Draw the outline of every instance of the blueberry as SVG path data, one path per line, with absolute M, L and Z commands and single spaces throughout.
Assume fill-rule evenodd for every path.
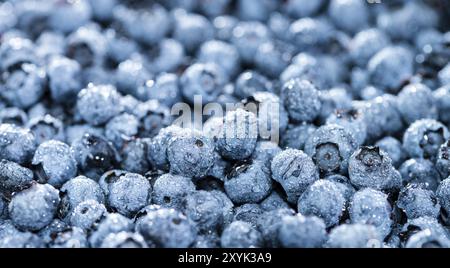
M 267 41 L 269 41 L 271 36 L 269 29 L 263 24 L 259 22 L 255 21 L 242 21 L 237 23 L 233 30 L 231 41 L 237 49 L 243 62 L 248 63 L 252 63 L 253 61 L 259 46 Z
M 409 185 L 401 190 L 397 202 L 397 206 L 405 212 L 406 216 L 410 219 L 426 216 L 433 217 L 437 218 L 440 211 L 440 206 L 432 190 L 423 189 L 420 185 L 414 184 Z
M 359 189 L 362 188 L 368 187 L 379 190 L 392 190 L 401 187 L 402 179 L 398 171 L 393 167 L 391 159 L 388 154 L 378 147 L 364 146 L 355 151 L 349 159 L 349 166 L 348 170 L 350 179 L 352 184 Z
M 288 14 L 277 12 L 272 12 L 269 17 L 267 23 L 270 29 L 273 33 L 275 37 L 279 39 L 284 41 L 288 41 L 289 40 L 288 31 L 291 21 L 290 17 L 286 15 Z
M 292 16 L 296 18 L 307 17 L 314 15 L 318 12 L 323 5 L 324 5 L 325 1 L 321 0 L 316 1 L 298 0 L 288 0 L 285 4 L 285 10 Z
M 178 12 L 175 16 L 173 36 L 177 41 L 179 41 L 188 52 L 194 52 L 200 45 L 214 37 L 214 29 L 210 21 L 203 16 L 197 14 L 191 13 L 187 13 L 184 11 L 176 11 Z
M 51 243 L 50 246 L 52 248 L 87 248 L 88 246 L 87 236 L 85 232 L 81 229 L 77 227 L 70 227 L 68 229 L 58 233 Z
M 365 224 L 345 224 L 338 226 L 331 230 L 328 241 L 327 242 L 327 246 L 331 248 L 378 248 L 382 247 L 382 242 L 383 240 L 378 231 L 373 225 Z
M 157 135 L 160 130 L 166 126 L 170 125 L 171 119 L 168 108 L 162 105 L 156 100 L 150 100 L 139 104 L 135 109 L 134 114 L 138 117 L 139 121 L 139 137 L 152 138 Z
M 149 53 L 146 56 L 146 68 L 153 73 L 174 72 L 179 70 L 183 65 L 185 58 L 185 52 L 183 47 L 181 43 L 174 39 L 162 39 L 157 45 L 153 46 Z
M 290 148 L 294 149 L 303 150 L 307 139 L 314 133 L 317 128 L 312 124 L 304 123 L 296 125 L 289 125 L 287 129 L 283 134 L 281 138 L 281 146 L 284 148 Z
M 400 141 L 395 138 L 390 136 L 387 136 L 376 142 L 375 146 L 376 146 L 386 153 L 391 159 L 394 166 L 395 167 L 399 167 L 401 163 L 405 160 L 406 156 L 406 153 Z
M 177 136 L 170 140 L 167 150 L 167 156 L 170 166 L 170 172 L 176 175 L 180 175 L 188 177 L 202 177 L 206 175 L 214 163 L 214 143 L 208 138 L 190 131 L 186 131 L 183 135 Z
M 281 93 L 281 98 L 292 120 L 301 122 L 306 121 L 313 121 L 319 114 L 321 108 L 321 104 L 318 91 L 316 87 L 308 81 L 306 80 L 293 79 L 284 84 Z
M 354 109 L 349 109 L 345 110 L 337 110 L 327 118 L 326 123 L 329 124 L 333 124 L 340 125 L 349 131 L 354 137 L 358 144 L 364 144 L 367 134 L 367 128 L 366 124 L 362 110 Z
M 110 28 L 106 29 L 104 33 L 107 45 L 107 59 L 108 63 L 114 66 L 125 60 L 129 59 L 138 49 L 137 43 L 133 40 L 124 35 L 124 33 L 119 29 Z M 90 1 L 96 1 L 92 0 Z
M 234 46 L 222 41 L 214 40 L 203 43 L 199 50 L 198 55 L 198 61 L 205 63 L 214 63 L 221 67 L 225 71 L 229 77 L 233 77 L 239 70 L 240 61 L 239 54 L 237 50 Z
M 414 41 L 415 45 L 417 49 L 423 49 L 425 46 L 430 45 L 438 45 L 438 44 L 443 42 L 444 38 L 443 34 L 437 30 L 432 28 L 428 29 L 425 29 L 420 32 L 416 37 Z
M 444 85 L 450 84 L 450 64 L 447 64 L 438 74 L 439 82 L 440 80 L 441 85 L 446 86 Z
M 256 203 L 261 201 L 270 194 L 272 187 L 272 183 L 269 172 L 264 163 L 257 161 L 249 161 L 245 162 L 239 162 L 232 167 L 227 176 L 224 184 L 225 190 L 228 196 L 233 202 L 238 204 L 247 203 Z
M 42 239 L 49 247 L 52 242 L 53 242 L 58 235 L 60 233 L 67 232 L 65 231 L 70 231 L 70 226 L 69 226 L 64 222 L 58 219 L 54 219 L 53 221 L 42 229 L 38 231 L 38 234 Z
M 252 156 L 253 161 L 262 161 L 270 170 L 270 167 L 272 160 L 276 155 L 282 151 L 282 150 L 276 143 L 268 141 L 258 141 Z
M 381 237 L 386 237 L 391 231 L 392 221 L 390 217 L 392 210 L 391 206 L 387 199 L 387 195 L 379 191 L 369 188 L 365 188 L 355 193 L 353 197 L 349 209 L 351 223 L 367 224 L 371 224 L 376 227 Z
M 124 231 L 129 232 L 133 230 L 133 222 L 129 219 L 117 213 L 110 213 L 112 214 L 107 214 L 105 218 L 100 222 L 98 224 L 91 234 L 89 238 L 89 242 L 92 247 L 100 247 L 103 242 L 108 235 L 115 233 L 119 233 Z
M 192 248 L 220 248 L 220 237 L 215 233 L 208 233 L 206 234 L 200 234 L 198 235 L 196 240 L 192 246 Z
M 403 118 L 406 122 L 410 124 L 417 120 L 425 118 L 433 119 L 437 119 L 437 111 L 436 102 L 433 96 L 432 92 L 426 85 L 422 84 L 412 84 L 403 88 L 401 92 L 398 95 L 398 108 Z
M 49 25 L 56 31 L 60 31 L 65 33 L 69 33 L 75 30 L 81 26 L 87 23 L 91 19 L 92 13 L 91 6 L 87 0 L 81 0 L 75 2 L 65 1 L 61 3 L 54 4 L 49 20 Z
M 199 231 L 204 232 L 212 232 L 219 229 L 223 222 L 223 215 L 221 211 L 223 203 L 221 199 L 213 194 L 213 193 L 201 190 L 202 191 L 196 191 L 187 195 L 185 201 L 185 206 L 184 210 L 187 217 L 194 222 Z
M 144 91 L 146 89 L 140 87 L 146 84 L 148 80 L 152 79 L 152 74 L 145 68 L 144 64 L 144 60 L 140 57 L 133 57 L 130 59 L 128 59 L 118 64 L 117 69 L 115 73 L 115 83 L 119 91 L 124 94 L 129 94 L 135 97 L 140 100 L 145 100 L 149 97 L 147 95 L 148 93 Z
M 337 125 L 325 125 L 318 128 L 312 136 L 310 136 L 305 145 L 305 152 L 310 156 L 311 156 L 314 162 L 317 166 L 322 174 L 340 173 L 344 173 L 347 171 L 348 163 L 348 159 L 356 149 L 357 145 L 356 141 L 348 131 L 342 127 Z
M 225 192 L 218 190 L 212 190 L 211 193 L 221 200 L 222 204 L 222 209 L 221 209 L 223 217 L 223 221 L 222 228 L 223 230 L 223 227 L 228 225 L 233 221 L 234 205 L 232 201 L 230 199 Z
M 450 140 L 447 140 L 440 148 L 437 157 L 436 163 L 436 167 L 440 174 L 442 178 L 446 178 L 446 177 L 450 176 Z
M 56 118 L 49 114 L 46 114 L 42 116 L 37 116 L 30 119 L 26 125 L 34 135 L 37 144 L 41 144 L 47 141 L 54 140 L 63 141 L 65 140 L 65 136 L 63 123 L 60 119 Z
M 223 232 L 221 236 L 221 246 L 224 248 L 257 248 L 263 246 L 263 239 L 261 233 L 253 227 L 248 223 L 240 221 L 235 221 L 230 224 Z
M 73 142 L 71 146 L 78 164 L 80 171 L 84 172 L 86 176 L 92 179 L 96 180 L 106 171 L 112 168 L 118 161 L 118 154 L 112 145 L 105 139 L 101 136 L 94 134 L 84 134 L 81 138 L 77 139 Z
M 2 108 L 0 111 L 0 123 L 13 124 L 17 126 L 24 126 L 28 120 L 28 115 L 22 110 L 18 108 L 14 107 L 9 107 L 11 108 Z
M 322 20 L 315 18 L 302 18 L 295 21 L 290 25 L 289 30 L 288 29 L 291 42 L 295 44 L 300 51 L 316 51 L 325 46 L 329 40 L 331 36 L 332 28 L 328 23 Z
M 101 221 L 103 217 L 105 217 L 107 213 L 106 209 L 104 205 L 92 199 L 90 199 L 80 203 L 75 207 L 70 215 L 69 221 L 70 225 L 80 228 L 84 230 L 88 230 L 95 227 Z
M 407 49 L 400 46 L 387 46 L 373 56 L 368 63 L 367 68 L 369 72 L 370 80 L 374 86 L 394 92 L 398 91 L 403 83 L 411 77 L 413 73 L 413 54 Z
M 188 68 L 183 74 L 180 79 L 181 88 L 183 96 L 190 102 L 193 103 L 194 101 L 194 96 L 198 95 L 202 97 L 204 102 L 210 102 L 214 101 L 216 97 L 220 94 L 226 82 L 226 75 L 222 69 L 218 65 L 211 63 L 201 64 L 203 63 L 199 63 L 189 66 Z
M 221 0 L 212 2 L 205 1 L 199 1 L 198 5 L 201 12 L 210 17 L 215 17 L 222 14 L 226 12 L 228 7 L 229 6 L 231 1 L 229 0 Z
M 337 110 L 349 110 L 352 106 L 352 97 L 346 88 L 342 87 L 336 87 L 329 90 L 324 90 L 320 92 L 320 99 L 322 104 L 320 113 L 319 118 L 321 122 L 325 122 L 328 117 Z
M 433 92 L 434 100 L 435 98 L 437 109 L 438 107 L 439 117 L 440 121 L 447 124 L 448 126 L 450 123 L 450 103 L 449 99 L 450 93 L 450 86 L 444 86 L 440 88 L 439 88 L 434 91 Z
M 327 68 L 324 63 L 322 59 L 309 54 L 301 53 L 294 57 L 291 64 L 281 73 L 280 78 L 281 82 L 285 83 L 292 79 L 308 80 L 316 87 L 321 90 L 327 89 L 332 86 L 336 83 L 331 75 L 331 72 L 325 72 L 324 69 Z
M 213 25 L 215 34 L 215 38 L 222 41 L 227 41 L 231 40 L 232 34 L 234 28 L 238 22 L 238 20 L 236 17 L 229 15 L 220 15 L 222 16 L 218 16 L 212 20 Z
M 344 0 L 332 0 L 328 8 L 328 13 L 330 18 L 337 27 L 341 29 L 351 33 L 355 33 L 364 28 L 368 26 L 369 11 L 367 6 L 364 2 L 356 0 L 352 0 L 348 1 Z
M 376 28 L 372 28 L 361 31 L 355 35 L 350 44 L 350 55 L 352 59 L 358 66 L 365 67 L 372 57 L 378 52 L 387 46 L 388 46 L 390 41 L 388 36 L 382 31 Z
M 102 63 L 105 57 L 107 50 L 107 44 L 106 39 L 97 27 L 89 25 L 90 26 L 84 26 L 79 28 L 68 36 L 66 42 L 65 55 L 69 58 L 77 61 L 82 68 L 89 68 Z
M 346 201 L 339 187 L 334 182 L 325 180 L 318 180 L 307 188 L 305 192 L 303 192 L 298 200 L 298 212 L 306 216 L 316 216 L 322 218 L 327 227 L 331 227 L 339 223 L 339 221 L 345 209 L 345 205 Z
M 98 183 L 86 177 L 82 176 L 78 176 L 64 183 L 60 190 L 60 196 L 61 200 L 59 210 L 59 216 L 62 218 L 71 217 L 71 213 L 76 209 L 78 205 L 88 200 L 93 200 L 99 203 L 103 204 L 105 201 L 105 197 L 103 192 Z
M 270 41 L 272 42 L 267 42 L 260 45 L 255 55 L 255 64 L 258 69 L 263 73 L 272 78 L 278 78 L 279 76 L 290 63 L 292 58 L 295 51 L 293 46 L 291 44 L 279 41 Z
M 76 140 L 80 139 L 86 134 L 94 135 L 99 136 L 103 136 L 103 129 L 98 127 L 93 127 L 87 124 L 78 124 L 74 125 L 71 125 L 66 127 L 64 133 L 64 135 L 66 138 L 67 143 L 71 144 Z
M 32 165 L 36 167 L 36 172 L 39 180 L 52 185 L 52 186 L 59 187 L 67 181 L 76 176 L 77 172 L 77 162 L 70 146 L 62 142 L 54 140 L 43 142 L 37 149 L 32 160 Z
M 403 184 L 405 185 L 409 183 L 419 183 L 424 184 L 425 188 L 435 191 L 438 186 L 440 180 L 440 176 L 433 163 L 428 160 L 424 159 L 409 159 L 402 164 L 399 169 L 403 179 Z
M 150 244 L 155 243 L 158 247 L 169 248 L 182 248 L 189 247 L 195 240 L 197 235 L 196 232 L 195 227 L 183 213 L 173 209 L 162 208 L 149 211 L 140 221 L 136 226 L 136 230 L 142 235 L 149 245 Z
M 123 232 L 116 233 L 112 233 L 105 237 L 100 247 L 103 248 L 146 248 L 148 247 L 146 243 L 144 238 L 139 234 L 137 233 L 127 232 L 123 231 Z
M 419 32 L 423 29 L 432 28 L 438 23 L 438 17 L 436 11 L 432 9 L 424 3 L 416 2 L 408 2 L 399 8 L 389 12 L 385 12 L 379 15 L 377 19 L 377 24 L 378 28 L 385 30 L 392 38 L 409 40 L 415 37 L 415 33 Z M 417 17 L 418 11 L 423 16 Z
M 28 108 L 39 101 L 45 92 L 46 82 L 46 73 L 44 69 L 34 64 L 27 62 L 19 62 L 8 67 L 8 69 L 4 70 L 0 79 L 0 96 L 12 105 L 21 108 Z
M 156 43 L 166 35 L 170 29 L 171 20 L 168 11 L 159 4 L 151 2 L 148 6 L 146 2 L 142 8 L 129 8 L 120 5 L 113 9 L 113 16 L 116 21 L 120 23 L 128 35 L 135 39 L 148 45 Z
M 91 85 L 84 89 L 78 94 L 77 107 L 79 115 L 87 122 L 92 125 L 99 125 L 105 123 L 120 112 L 120 95 L 113 86 L 107 85 L 101 85 L 97 86 Z
M 167 150 L 170 140 L 174 137 L 180 133 L 184 132 L 185 130 L 175 125 L 171 125 L 171 126 L 161 129 L 158 134 L 154 137 L 152 139 L 148 146 L 147 158 L 148 160 L 154 168 L 162 170 L 169 170 L 169 165 L 167 157 Z
M 446 237 L 435 234 L 430 230 L 426 229 L 417 233 L 416 233 L 409 238 L 405 245 L 405 248 L 449 248 L 450 246 L 450 241 Z
M 153 190 L 152 199 L 153 203 L 161 206 L 169 208 L 182 209 L 184 200 L 186 196 L 187 196 L 195 191 L 195 186 L 190 178 L 185 177 L 177 175 L 168 174 L 164 174 L 156 179 L 156 181 L 153 186 Z
M 242 98 L 246 98 L 259 91 L 269 91 L 269 92 L 273 90 L 273 84 L 268 78 L 261 74 L 255 71 L 244 71 L 237 77 L 236 82 L 234 93 L 237 97 Z
M 88 2 L 91 8 L 93 18 L 100 21 L 108 21 L 112 18 L 114 7 L 117 3 L 119 1 L 115 0 L 88 0 Z
M 401 230 L 400 235 L 402 242 L 405 242 L 409 240 L 409 238 L 418 233 L 425 230 L 430 230 L 434 234 L 441 237 L 448 239 L 448 234 L 445 228 L 438 222 L 436 218 L 424 216 L 425 217 L 421 217 L 412 219 L 408 219 L 408 223 L 404 224 Z
M 0 124 L 0 158 L 8 160 L 15 162 L 19 164 L 25 164 L 31 161 L 36 148 L 36 140 L 34 136 L 29 129 L 24 128 L 9 124 Z
M 317 168 L 311 158 L 302 151 L 294 149 L 287 149 L 277 154 L 272 161 L 271 166 L 272 175 L 273 179 L 281 184 L 287 195 L 287 200 L 291 203 L 295 204 L 300 196 L 310 184 L 319 179 L 319 173 Z
M 15 193 L 23 190 L 31 185 L 33 181 L 33 173 L 30 169 L 23 167 L 16 163 L 8 160 L 2 159 L 0 162 L 0 189 L 1 193 L 5 196 L 10 196 Z
M 280 219 L 286 216 L 290 216 L 295 214 L 292 209 L 274 209 L 276 210 L 267 211 L 261 214 L 257 222 L 257 229 L 262 233 L 264 241 L 265 246 L 270 248 L 279 247 L 281 242 L 278 240 L 278 231 L 281 225 Z
M 137 138 L 139 139 L 134 139 L 129 142 L 125 143 L 123 148 L 121 152 L 121 168 L 130 172 L 136 173 L 143 174 L 150 170 L 150 164 L 147 159 L 148 145 L 151 141 L 148 139 L 143 139 Z
M 0 45 L 0 57 L 1 61 L 0 68 L 2 71 L 13 70 L 21 67 L 22 63 L 36 63 L 37 60 L 34 51 L 35 48 L 31 40 L 20 37 L 16 37 L 7 39 Z
M 216 147 L 219 153 L 225 158 L 233 160 L 242 160 L 248 158 L 253 152 L 256 145 L 258 133 L 258 121 L 256 117 L 253 113 L 245 111 L 242 109 L 237 109 L 237 110 L 229 112 L 225 115 L 223 125 L 220 131 L 219 138 L 216 143 Z
M 310 217 L 306 217 L 300 214 L 293 216 L 285 216 L 281 219 L 281 223 L 278 234 L 279 240 L 282 246 L 288 248 L 320 248 L 327 241 L 327 236 L 326 227 L 322 219 L 318 218 L 314 216 Z
M 287 127 L 288 123 L 288 114 L 283 105 L 280 99 L 276 94 L 269 92 L 263 92 L 257 91 L 247 98 L 241 101 L 246 109 L 254 113 L 258 116 L 258 120 L 259 134 L 263 139 L 272 139 L 272 141 L 279 142 L 273 139 L 279 138 L 280 134 L 284 132 Z
M 448 178 L 440 182 L 440 183 L 436 191 L 436 196 L 440 205 L 442 209 L 443 219 L 445 221 L 447 221 L 447 215 L 450 215 L 450 203 L 448 198 L 450 195 L 450 179 Z
M 1 239 L 0 240 L 0 247 L 3 248 L 42 248 L 46 247 L 42 240 L 39 236 L 30 232 L 18 232 L 13 235 L 7 236 Z
M 48 184 L 33 184 L 31 187 L 14 195 L 9 205 L 9 215 L 15 226 L 22 230 L 36 231 L 43 228 L 51 222 L 57 210 L 58 205 L 60 201 L 57 190 Z
M 105 137 L 114 144 L 117 149 L 123 148 L 124 144 L 129 142 L 138 134 L 139 122 L 136 116 L 126 113 L 121 114 L 114 117 L 106 124 L 105 129 Z
M 168 107 L 172 107 L 176 103 L 181 102 L 181 94 L 178 75 L 170 73 L 163 73 L 158 76 L 153 80 L 147 81 L 143 89 L 148 93 L 149 99 L 153 99 L 158 100 L 158 102 Z
M 394 95 L 385 94 L 369 101 L 363 102 L 359 104 L 355 103 L 353 106 L 358 109 L 362 109 L 363 116 L 366 123 L 367 129 L 367 141 L 369 141 L 380 138 L 383 134 L 392 135 L 396 134 L 403 129 L 403 125 L 401 108 L 397 104 L 398 97 L 397 99 Z
M 250 224 L 254 227 L 258 226 L 257 225 L 257 222 L 261 214 L 264 212 L 259 204 L 249 203 L 247 203 L 235 208 L 234 214 L 233 221 L 242 221 Z
M 356 191 L 353 185 L 351 184 L 350 179 L 342 175 L 337 174 L 333 174 L 326 177 L 324 179 L 332 182 L 338 187 L 346 201 L 347 205 L 348 204 Z
M 260 203 L 260 207 L 265 211 L 270 211 L 280 209 L 289 209 L 289 205 L 280 194 L 275 191 L 272 191 L 272 193 L 262 201 Z
M 262 21 L 266 21 L 270 13 L 277 9 L 278 4 L 276 0 L 238 0 L 237 3 L 237 11 L 240 18 L 245 21 L 250 21 L 255 20 Z
M 131 216 L 138 212 L 142 208 L 148 204 L 151 199 L 152 188 L 148 180 L 144 177 L 135 173 L 128 173 L 124 171 L 111 171 L 104 174 L 100 179 L 99 183 L 106 197 L 106 204 L 111 210 L 116 211 L 123 215 Z
M 436 158 L 440 147 L 449 137 L 450 139 L 450 134 L 447 128 L 441 123 L 435 120 L 431 119 L 422 119 L 418 120 L 411 124 L 405 132 L 403 138 L 403 146 L 405 150 L 411 158 L 422 158 L 429 159 L 433 162 Z

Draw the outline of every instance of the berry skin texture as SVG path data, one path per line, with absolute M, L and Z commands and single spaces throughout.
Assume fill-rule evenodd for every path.
M 418 183 L 422 184 L 427 189 L 434 191 L 436 190 L 441 179 L 440 175 L 431 161 L 424 159 L 409 159 L 400 166 L 399 170 L 403 179 L 403 184 L 405 185 L 409 183 Z
M 322 126 L 317 129 L 314 134 L 310 136 L 305 145 L 305 153 L 311 157 L 319 169 L 319 172 L 324 175 L 336 173 L 343 173 L 347 172 L 348 164 L 348 160 L 351 155 L 356 149 L 357 143 L 353 136 L 346 130 L 342 126 L 332 124 Z
M 29 188 L 14 195 L 8 207 L 10 217 L 14 225 L 21 230 L 32 231 L 37 231 L 43 228 L 52 221 L 57 209 L 60 199 L 58 195 L 58 191 L 49 184 L 34 184 Z
M 363 224 L 344 224 L 339 226 L 338 226 L 331 230 L 327 243 L 327 247 L 332 248 L 378 248 L 382 247 L 382 242 L 383 240 L 378 231 L 373 225 Z
M 222 157 L 232 160 L 242 160 L 248 158 L 253 152 L 256 145 L 258 134 L 258 120 L 254 114 L 238 108 L 237 110 L 227 113 L 224 118 L 223 125 L 220 130 L 216 145 L 217 150 Z
M 403 118 L 406 122 L 410 124 L 417 120 L 425 118 L 436 119 L 438 115 L 437 113 L 436 102 L 432 94 L 432 92 L 426 85 L 422 84 L 412 84 L 403 88 L 399 94 L 397 98 L 398 104 L 398 108 Z
M 183 214 L 177 210 L 164 208 L 149 211 L 136 225 L 136 229 L 144 238 L 149 244 L 153 241 L 158 247 L 169 248 L 185 248 L 190 246 L 195 240 L 197 235 L 194 224 Z
M 261 201 L 270 194 L 272 187 L 272 182 L 268 170 L 264 164 L 258 161 L 249 161 L 251 162 L 238 163 L 230 170 L 225 180 L 224 186 L 226 194 L 235 204 L 252 203 L 257 203 Z
M 138 133 L 139 126 L 139 122 L 137 118 L 133 115 L 126 113 L 118 115 L 113 118 L 106 124 L 105 129 L 105 137 L 114 144 L 117 149 L 122 148 L 126 143 L 131 141 Z
M 398 197 L 397 206 L 405 212 L 406 216 L 410 219 L 426 216 L 437 218 L 440 211 L 440 207 L 433 191 L 421 188 L 420 185 L 415 185 L 413 184 L 403 188 Z
M 234 212 L 233 221 L 241 221 L 246 222 L 250 224 L 254 227 L 257 227 L 257 223 L 258 219 L 263 212 L 264 212 L 259 204 L 247 203 L 235 208 Z
M 439 120 L 448 125 L 450 124 L 450 85 L 448 85 L 437 89 L 433 91 L 433 95 L 439 112 Z
M 192 193 L 187 196 L 185 200 L 185 213 L 188 218 L 194 222 L 199 230 L 203 232 L 214 231 L 220 228 L 223 221 L 223 215 L 221 211 L 223 205 L 222 200 L 214 195 L 213 193 L 201 190 Z
M 2 159 L 0 162 L 0 192 L 5 196 L 10 196 L 14 193 L 19 192 L 27 188 L 32 184 L 33 180 L 33 173 L 30 169 L 23 167 L 16 163 L 8 160 Z
M 234 76 L 239 70 L 240 60 L 239 53 L 235 47 L 225 42 L 220 41 L 216 40 L 212 40 L 204 43 L 200 48 L 198 54 L 198 58 L 200 62 L 207 63 L 214 63 L 221 67 L 227 74 L 230 77 Z
M 345 208 L 346 201 L 339 187 L 334 182 L 325 180 L 318 180 L 308 187 L 298 200 L 298 212 L 306 216 L 315 216 L 322 218 L 327 228 L 338 224 Z
M 146 248 L 148 247 L 144 239 L 141 235 L 137 233 L 127 232 L 121 232 L 117 233 L 113 233 L 108 235 L 103 241 L 100 247 L 103 248 Z
M 170 142 L 172 138 L 179 134 L 183 133 L 185 130 L 175 125 L 171 125 L 171 126 L 161 129 L 157 135 L 152 139 L 148 146 L 147 154 L 147 158 L 150 163 L 154 168 L 166 171 L 170 170 L 169 169 L 169 165 L 167 157 L 167 149 Z
M 401 142 L 395 138 L 390 136 L 387 136 L 376 142 L 375 146 L 379 147 L 382 151 L 386 152 L 387 154 L 391 159 L 394 166 L 395 167 L 399 167 L 406 157 L 406 152 L 405 152 Z
M 371 224 L 375 226 L 382 238 L 386 237 L 391 231 L 392 220 L 391 220 L 390 216 L 392 209 L 390 205 L 387 200 L 387 195 L 379 191 L 369 188 L 365 188 L 355 193 L 352 199 L 349 209 L 350 219 L 352 223 L 367 224 Z
M 240 221 L 235 221 L 230 224 L 222 233 L 221 239 L 221 246 L 224 248 L 258 248 L 263 246 L 263 239 L 261 233 L 258 231 L 248 223 Z
M 403 138 L 403 146 L 405 150 L 411 158 L 422 158 L 429 159 L 433 162 L 436 158 L 440 147 L 446 140 L 450 138 L 450 134 L 446 126 L 439 122 L 435 120 L 431 119 L 422 119 L 418 120 L 411 124 L 405 132 Z
M 241 59 L 244 63 L 252 63 L 254 60 L 258 49 L 260 45 L 270 40 L 270 33 L 267 27 L 263 24 L 259 22 L 255 21 L 243 21 L 237 23 L 233 30 L 232 35 L 231 42 L 237 49 L 240 55 Z
M 441 146 L 439 150 L 436 162 L 436 167 L 442 178 L 446 178 L 450 176 L 450 139 L 443 144 Z
M 332 0 L 328 8 L 328 13 L 331 19 L 337 27 L 347 32 L 351 33 L 355 33 L 368 26 L 369 12 L 366 3 L 356 0 Z
M 362 111 L 357 109 L 349 109 L 347 110 L 337 110 L 326 119 L 326 124 L 335 124 L 340 125 L 349 131 L 354 137 L 358 144 L 364 144 L 367 134 L 367 127 L 363 115 Z
M 288 248 L 319 248 L 323 246 L 327 239 L 326 227 L 324 223 L 321 219 L 314 216 L 310 217 L 306 217 L 300 214 L 293 216 L 286 216 L 281 219 L 281 224 L 278 232 L 278 236 L 282 246 Z
M 378 190 L 390 190 L 399 188 L 402 182 L 400 174 L 393 166 L 389 155 L 378 147 L 364 146 L 355 151 L 349 159 L 349 166 L 348 170 L 351 183 L 358 189 L 369 187 Z
M 202 177 L 206 175 L 214 163 L 214 143 L 208 138 L 187 130 L 183 135 L 173 137 L 169 142 L 169 145 L 167 149 L 167 156 L 170 166 L 170 172 L 175 175 L 180 175 L 188 177 Z
M 286 216 L 290 216 L 295 215 L 295 211 L 289 208 L 284 209 L 278 209 L 267 211 L 260 215 L 257 222 L 257 229 L 262 233 L 264 241 L 265 246 L 270 248 L 279 247 L 281 246 L 278 237 L 278 231 L 281 225 L 280 219 Z
M 78 176 L 68 181 L 61 187 L 60 192 L 60 196 L 61 200 L 59 208 L 59 213 L 60 217 L 64 218 L 70 215 L 77 206 L 81 203 L 88 200 L 93 200 L 103 204 L 105 200 L 104 194 L 98 183 L 95 181 L 83 176 Z
M 195 186 L 190 178 L 185 177 L 177 175 L 168 174 L 164 174 L 156 179 L 156 181 L 153 186 L 152 203 L 159 205 L 166 208 L 173 208 L 181 210 L 183 206 L 184 198 L 195 191 Z
M 63 103 L 70 99 L 74 99 L 77 95 L 82 87 L 79 79 L 81 75 L 81 67 L 76 61 L 69 59 L 65 57 L 56 57 L 51 60 L 47 69 L 48 76 L 49 80 L 49 84 L 51 95 L 53 100 L 59 103 Z
M 450 215 L 450 177 L 448 177 L 448 178 L 440 182 L 440 183 L 436 191 L 436 196 L 440 205 L 447 215 Z
M 72 213 L 69 216 L 69 223 L 73 226 L 78 227 L 84 230 L 88 230 L 94 227 L 107 215 L 107 211 L 104 205 L 94 200 L 90 199 L 80 203 L 74 208 Z
M 142 208 L 148 204 L 151 199 L 151 193 L 152 189 L 148 180 L 140 174 L 123 172 L 119 171 L 109 176 L 104 176 L 100 179 L 99 183 L 106 197 L 106 203 L 109 208 L 122 214 L 122 215 L 131 216 L 138 212 Z
M 114 87 L 109 85 L 101 85 L 97 86 L 91 85 L 86 88 L 80 91 L 78 95 L 77 105 L 77 109 L 80 116 L 87 122 L 92 125 L 100 125 L 107 122 L 110 119 L 119 113 L 121 108 L 120 105 L 120 95 Z
M 196 63 L 198 64 L 191 65 L 183 74 L 180 79 L 181 90 L 183 95 L 189 102 L 194 103 L 194 96 L 201 96 L 204 103 L 212 102 L 219 96 L 226 82 L 226 75 L 224 71 L 217 65 L 213 63 Z
M 375 28 L 371 28 L 358 32 L 352 40 L 350 44 L 350 55 L 353 61 L 358 65 L 362 67 L 365 67 L 371 58 L 378 52 L 388 45 L 390 41 L 388 36 L 382 31 Z
M 116 213 L 111 213 L 106 215 L 106 217 L 99 222 L 95 229 L 89 238 L 89 242 L 92 247 L 100 247 L 106 237 L 111 234 L 115 233 L 119 233 L 124 231 L 127 232 L 132 231 L 134 226 L 132 220 L 131 220 L 120 214 Z
M 36 143 L 34 135 L 27 129 L 19 127 L 9 124 L 0 124 L 0 136 L 2 137 L 0 140 L 0 158 L 8 160 L 15 162 L 19 164 L 27 164 L 31 160 L 36 149 Z
M 302 151 L 293 149 L 287 149 L 277 154 L 272 161 L 271 166 L 272 175 L 273 179 L 281 184 L 287 195 L 287 200 L 291 203 L 295 204 L 300 196 L 310 184 L 319 179 L 319 173 L 311 158 Z
M 448 238 L 434 234 L 431 230 L 427 229 L 426 229 L 412 235 L 408 240 L 405 246 L 405 248 L 449 248 L 450 246 L 450 241 Z
M 60 187 L 67 181 L 76 176 L 77 172 L 77 163 L 70 146 L 60 141 L 50 140 L 39 145 L 33 157 L 32 164 L 38 169 L 38 178 L 43 181 L 50 184 L 55 187 Z
M 321 108 L 321 104 L 318 91 L 316 87 L 307 80 L 301 80 L 296 79 L 292 80 L 289 80 L 283 87 L 281 91 L 281 98 L 288 112 L 291 119 L 295 121 L 302 122 L 306 122 L 313 121 L 319 114 Z
M 281 144 L 282 148 L 290 148 L 294 149 L 303 150 L 307 139 L 314 133 L 317 128 L 314 125 L 310 124 L 301 124 L 299 125 L 289 125 L 286 130 L 283 134 L 281 138 Z
M 397 92 L 402 83 L 411 77 L 413 73 L 413 55 L 410 50 L 400 46 L 388 46 L 381 50 L 370 59 L 367 68 L 369 72 L 370 80 L 374 86 L 393 92 Z

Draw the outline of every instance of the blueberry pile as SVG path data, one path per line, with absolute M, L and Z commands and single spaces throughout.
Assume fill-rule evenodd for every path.
M 400 0 L 384 1 L 338 0 L 11 0 L 0 2 L 0 247 L 51 247 L 162 248 L 341 247 L 450 247 L 450 2 L 445 0 Z M 201 127 L 180 126 L 172 110 L 180 103 L 193 108 L 199 96 L 204 107 L 211 103 L 224 107 L 230 104 L 243 104 L 222 114 L 200 115 Z M 257 107 L 258 111 L 249 110 L 247 104 Z

